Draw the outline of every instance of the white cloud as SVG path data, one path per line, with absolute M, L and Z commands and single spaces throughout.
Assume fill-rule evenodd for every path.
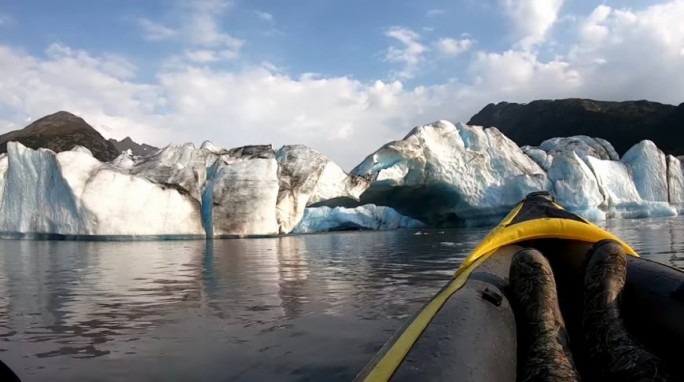
M 431 9 L 426 12 L 427 16 L 432 17 L 440 16 L 446 14 L 446 11 L 443 9 Z
M 177 36 L 178 32 L 175 30 L 161 24 L 145 18 L 139 18 L 137 21 L 138 25 L 142 30 L 144 34 L 145 39 L 152 41 L 156 41 L 169 40 L 173 39 Z
M 7 26 L 14 24 L 14 20 L 10 15 L 6 13 L 0 12 L 0 27 Z
M 457 55 L 467 51 L 474 45 L 474 41 L 470 39 L 462 39 L 446 38 L 442 38 L 434 43 L 435 48 L 441 53 L 445 55 Z
M 193 44 L 206 47 L 212 47 L 229 48 L 237 50 L 243 45 L 242 41 L 223 31 L 219 23 L 220 19 L 231 4 L 230 2 L 214 0 L 197 0 L 189 1 L 185 6 L 186 16 L 181 30 L 188 41 Z
M 608 28 L 601 24 L 606 21 L 612 11 L 610 7 L 604 5 L 600 5 L 582 22 L 580 31 L 583 39 L 586 40 L 592 40 L 597 41 L 602 40 L 608 36 L 609 32 Z
M 558 18 L 558 14 L 563 4 L 563 0 L 500 0 L 515 29 L 515 36 L 519 41 L 521 48 L 528 49 L 543 41 L 546 35 Z
M 256 16 L 260 19 L 269 22 L 273 22 L 274 20 L 274 18 L 272 14 L 267 12 L 261 11 L 255 11 Z
M 398 77 L 407 79 L 414 77 L 421 64 L 425 53 L 430 49 L 420 42 L 421 36 L 411 29 L 395 26 L 385 30 L 385 35 L 400 42 L 402 46 L 391 46 L 387 51 L 385 55 L 385 60 L 392 63 L 398 63 L 403 64 L 403 68 L 397 73 Z
M 161 67 L 150 82 L 136 80 L 137 68 L 124 58 L 110 55 L 98 55 L 56 44 L 48 48 L 45 57 L 32 55 L 0 45 L 0 67 L 4 69 L 0 82 L 0 132 L 20 127 L 28 117 L 34 119 L 59 110 L 69 110 L 82 116 L 108 137 L 122 138 L 129 135 L 137 140 L 159 145 L 208 139 L 227 147 L 259 143 L 286 144 L 303 143 L 322 151 L 348 169 L 387 141 L 400 138 L 414 125 L 442 118 L 465 121 L 487 103 L 500 101 L 525 102 L 540 98 L 586 97 L 611 100 L 646 99 L 676 104 L 684 100 L 683 52 L 684 48 L 684 0 L 675 0 L 638 10 L 602 7 L 567 24 L 575 33 L 576 40 L 570 43 L 552 59 L 541 58 L 536 52 L 517 45 L 503 52 L 475 52 L 467 69 L 467 78 L 428 86 L 409 87 L 400 81 L 361 81 L 348 77 L 310 74 L 294 77 L 272 65 L 243 66 L 242 70 L 230 71 L 203 65 L 213 59 L 218 48 L 201 46 L 181 47 L 187 56 L 183 65 Z M 417 33 L 405 28 L 394 28 L 386 32 L 401 45 L 386 59 L 416 71 L 427 58 L 429 51 Z
M 162 70 L 154 83 L 141 83 L 125 79 L 107 68 L 120 62 L 107 56 L 96 56 L 60 45 L 53 45 L 48 50 L 47 59 L 41 59 L 0 45 L 0 66 L 9 70 L 0 81 L 0 108 L 14 111 L 0 116 L 0 131 L 19 128 L 26 119 L 35 119 L 58 110 L 68 110 L 83 117 L 107 137 L 121 138 L 129 135 L 137 140 L 159 145 L 175 142 L 211 140 L 227 147 L 260 143 L 284 144 L 303 143 L 320 150 L 350 168 L 383 143 L 404 133 L 407 127 L 430 118 L 422 114 L 430 111 L 434 103 L 428 91 L 405 89 L 400 82 L 362 82 L 346 77 L 323 77 L 311 74 L 296 78 L 285 75 L 273 66 L 261 65 L 234 72 L 215 70 L 206 67 L 189 65 Z
M 220 20 L 232 5 L 232 1 L 220 0 L 182 0 L 174 11 L 180 22 L 174 26 L 170 26 L 144 18 L 138 19 L 138 24 L 142 30 L 145 38 L 152 41 L 169 40 L 174 40 L 191 47 L 200 47 L 201 50 L 193 49 L 188 57 L 197 57 L 201 51 L 205 59 L 209 50 L 215 50 L 212 55 L 218 58 L 234 58 L 238 57 L 244 41 L 225 32 L 220 25 Z M 217 61 L 217 60 L 205 60 L 204 62 Z
M 75 50 L 54 43 L 47 50 L 47 59 L 39 59 L 0 45 L 0 67 L 6 68 L 0 83 L 0 105 L 13 109 L 15 118 L 9 122 L 5 119 L 5 126 L 1 126 L 0 130 L 8 130 L 20 127 L 17 123 L 30 119 L 35 119 L 59 110 L 67 110 L 83 116 L 107 135 L 112 135 L 123 129 L 135 135 L 138 130 L 147 130 L 146 121 L 152 118 L 157 108 L 162 106 L 164 102 L 159 96 L 155 85 L 133 83 L 129 81 L 131 67 L 122 63 L 122 59 L 107 56 L 97 57 L 80 50 Z M 147 129 L 149 133 L 156 130 Z
M 202 63 L 206 64 L 213 63 L 221 61 L 233 60 L 237 58 L 237 53 L 234 51 L 229 49 L 225 50 L 199 49 L 192 50 L 185 50 L 184 57 L 190 61 L 196 63 Z

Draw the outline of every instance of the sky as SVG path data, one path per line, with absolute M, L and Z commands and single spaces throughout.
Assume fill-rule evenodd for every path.
M 131 139 L 159 146 L 209 140 L 226 148 L 252 144 L 307 144 L 349 169 L 387 142 L 403 138 L 413 127 L 442 119 L 464 122 L 489 103 L 580 97 L 615 101 L 643 99 L 679 105 L 684 97 L 684 0 L 622 0 L 618 1 L 558 0 L 336 0 L 6 0 L 0 1 L 0 134 L 20 128 L 45 115 L 64 109 L 82 117 L 107 138 Z

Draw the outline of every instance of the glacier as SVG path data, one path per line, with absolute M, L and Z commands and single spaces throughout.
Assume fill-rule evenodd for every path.
M 205 140 L 198 148 L 194 144 L 170 145 L 139 157 L 126 150 L 108 164 L 95 159 L 87 148 L 76 146 L 70 151 L 55 153 L 46 149 L 34 150 L 10 141 L 7 154 L 0 154 L 0 232 L 11 233 L 104 236 L 157 236 L 176 235 L 213 238 L 276 235 L 350 229 L 386 229 L 470 225 L 495 222 L 529 192 L 549 191 L 562 206 L 591 220 L 668 216 L 684 213 L 684 166 L 679 158 L 664 153 L 650 141 L 639 142 L 620 157 L 610 143 L 599 138 L 581 136 L 552 138 L 536 146 L 519 147 L 497 129 L 441 121 L 415 127 L 402 139 L 384 144 L 348 173 L 322 153 L 303 145 L 287 145 L 275 150 L 269 145 L 256 145 L 225 149 Z

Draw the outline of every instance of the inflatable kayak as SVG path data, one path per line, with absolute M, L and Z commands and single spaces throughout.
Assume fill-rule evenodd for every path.
M 524 248 L 536 248 L 548 259 L 557 285 L 558 301 L 567 329 L 576 367 L 581 373 L 588 361 L 577 344 L 582 344 L 583 268 L 587 254 L 595 243 L 608 239 L 617 242 L 627 256 L 626 277 L 619 304 L 624 326 L 633 338 L 662 360 L 674 375 L 682 375 L 684 354 L 684 272 L 659 263 L 640 258 L 635 250 L 617 237 L 556 204 L 546 192 L 527 195 L 479 244 L 459 267 L 451 281 L 441 290 L 400 330 L 387 343 L 355 379 L 361 381 L 414 381 L 418 380 L 485 381 L 515 381 L 520 367 L 518 334 L 515 311 L 510 295 L 509 272 L 513 256 Z

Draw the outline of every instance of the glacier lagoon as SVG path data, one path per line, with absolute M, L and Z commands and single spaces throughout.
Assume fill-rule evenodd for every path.
M 452 230 L 429 229 L 374 232 L 347 232 L 251 239 L 168 241 L 80 241 L 0 240 L 0 358 L 11 366 L 23 380 L 202 380 L 206 381 L 297 380 L 350 380 L 398 327 L 444 284 L 468 252 L 487 233 L 488 227 Z M 608 221 L 603 224 L 640 251 L 643 256 L 684 270 L 684 217 Z

